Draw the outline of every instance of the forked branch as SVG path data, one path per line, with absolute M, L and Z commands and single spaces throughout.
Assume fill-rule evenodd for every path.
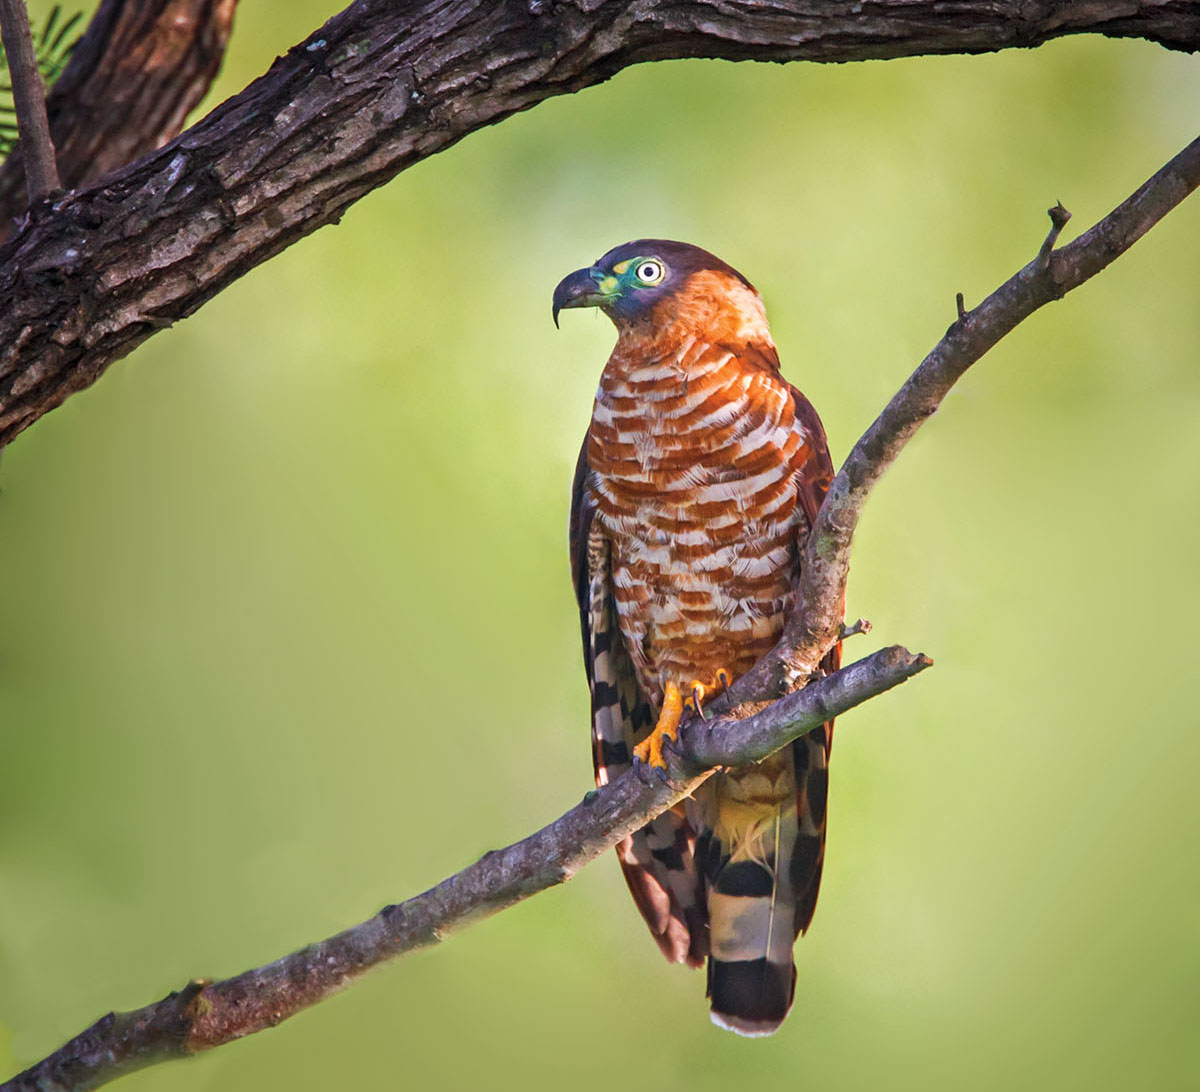
M 386 909 L 362 924 L 266 966 L 220 982 L 197 981 L 157 1003 L 132 1013 L 108 1015 L 44 1060 L 0 1087 L 0 1092 L 50 1092 L 94 1088 L 122 1074 L 170 1058 L 191 1054 L 272 1026 L 346 986 L 372 966 L 445 938 L 452 930 L 568 879 L 583 865 L 689 793 L 718 765 L 754 762 L 804 732 L 911 677 L 931 664 L 927 658 L 893 646 L 775 701 L 745 720 L 724 716 L 686 726 L 678 753 L 670 753 L 669 783 L 628 772 L 531 837 L 487 856 L 422 895 Z M 1066 221 L 1064 209 L 1052 210 L 1053 230 L 1044 251 L 976 308 L 961 315 L 854 448 L 838 474 L 810 536 L 801 603 L 780 646 L 748 678 L 769 689 L 791 670 L 807 671 L 842 632 L 840 615 L 850 543 L 862 507 L 872 487 L 967 367 L 1034 310 L 1096 275 L 1200 184 L 1200 140 L 1196 140 L 1109 215 L 1073 243 L 1056 251 L 1053 244 Z
M 1053 225 L 1037 256 L 972 310 L 959 309 L 959 317 L 856 444 L 834 480 L 810 534 L 796 606 L 778 646 L 730 690 L 727 703 L 769 700 L 811 674 L 839 634 L 853 534 L 866 501 L 877 482 L 921 425 L 933 415 L 950 389 L 973 363 L 1033 312 L 1084 283 L 1121 255 L 1200 184 L 1200 141 L 1198 137 L 1112 212 L 1074 241 L 1055 250 L 1056 242 L 1070 215 L 1059 203 L 1049 213 Z

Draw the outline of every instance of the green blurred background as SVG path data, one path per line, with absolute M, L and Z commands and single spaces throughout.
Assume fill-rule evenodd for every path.
M 590 786 L 586 699 L 564 542 L 570 472 L 613 331 L 600 315 L 566 315 L 561 334 L 550 325 L 550 291 L 561 276 L 628 238 L 657 234 L 702 243 L 743 270 L 763 290 L 786 372 L 820 408 L 838 459 L 952 320 L 956 289 L 973 303 L 1033 256 L 1056 198 L 1075 213 L 1068 238 L 1106 212 L 1197 133 L 1200 61 L 1145 44 L 1085 38 L 993 56 L 843 65 L 652 64 L 505 122 L 418 166 L 156 338 L 21 437 L 0 462 L 0 1076 L 32 1062 L 111 1008 L 136 1008 L 195 976 L 227 976 L 351 924 L 557 816 Z M 661 962 L 608 858 L 557 888 L 391 968 L 270 1033 L 124 1080 L 134 1090 L 390 1087 L 793 1089 L 1197 1088 L 1200 949 L 1195 632 L 1200 599 L 1200 198 L 1193 198 L 1103 276 L 1026 323 L 971 372 L 877 490 L 857 540 L 848 611 L 876 624 L 851 652 L 899 641 L 934 656 L 937 669 L 842 720 L 835 755 L 826 879 L 815 926 L 800 946 L 794 1015 L 774 1040 L 746 1043 L 709 1026 L 701 976 Z M 212 104 L 233 93 L 331 13 L 326 3 L 274 0 L 244 5 Z

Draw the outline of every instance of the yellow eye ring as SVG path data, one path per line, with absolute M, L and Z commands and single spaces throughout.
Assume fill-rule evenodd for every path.
M 666 275 L 665 266 L 659 261 L 655 259 L 644 259 L 638 263 L 635 272 L 637 279 L 644 285 L 652 286 L 662 282 Z

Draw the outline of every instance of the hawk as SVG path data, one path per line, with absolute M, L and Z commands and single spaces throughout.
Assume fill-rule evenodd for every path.
M 615 323 L 619 339 L 603 370 L 574 480 L 570 522 L 571 556 L 591 698 L 595 777 L 601 786 L 637 760 L 663 769 L 663 742 L 673 738 L 686 708 L 703 716 L 703 702 L 749 669 L 777 642 L 792 602 L 806 537 L 834 474 L 824 432 L 812 404 L 783 378 L 760 296 L 747 278 L 707 251 L 679 242 L 644 238 L 625 244 L 562 280 L 552 296 L 555 323 L 561 309 L 597 306 Z M 617 855 L 634 900 L 666 958 L 698 967 L 707 962 L 712 1022 L 745 1036 L 776 1032 L 791 1007 L 795 989 L 794 942 L 812 920 L 823 864 L 832 721 L 758 764 L 717 772 L 688 799 L 618 845 Z M 836 670 L 841 647 L 834 647 L 821 666 Z

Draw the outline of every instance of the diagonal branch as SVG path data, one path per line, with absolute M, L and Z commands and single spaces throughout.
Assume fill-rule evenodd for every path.
M 33 202 L 60 188 L 60 184 L 47 116 L 44 87 L 32 41 L 27 9 L 24 0 L 0 0 L 0 32 L 11 80 L 20 139 L 29 151 L 24 162 L 29 202 Z
M 342 213 L 367 192 L 473 132 L 554 96 L 591 86 L 636 63 L 671 58 L 841 61 L 1028 47 L 1067 34 L 1087 32 L 1148 38 L 1175 49 L 1200 49 L 1200 0 L 1059 0 L 1053 4 L 1016 0 L 872 0 L 741 0 L 544 0 L 483 4 L 466 0 L 359 0 L 276 61 L 271 70 L 172 143 L 107 180 L 62 198 L 0 249 L 0 446 L 155 333 L 193 312 L 243 274 Z
M 704 726 L 690 757 L 672 756 L 670 771 L 678 781 L 643 780 L 632 770 L 592 793 L 556 821 L 520 842 L 491 853 L 423 894 L 384 909 L 369 920 L 272 963 L 219 982 L 196 981 L 156 1003 L 130 1013 L 110 1013 L 53 1054 L 0 1087 L 0 1092 L 52 1092 L 95 1088 L 119 1076 L 171 1058 L 190 1055 L 273 1026 L 341 990 L 375 965 L 441 941 L 453 931 L 571 878 L 582 867 L 691 792 L 720 762 L 755 762 L 806 731 L 905 681 L 930 665 L 930 660 L 895 646 L 877 652 L 743 722 L 725 721 Z
M 865 503 L 876 483 L 966 370 L 1034 311 L 1084 283 L 1111 263 L 1200 185 L 1200 141 L 1198 137 L 1107 216 L 1071 243 L 1057 250 L 1053 247 L 1070 214 L 1059 205 L 1049 211 L 1053 227 L 1037 256 L 972 310 L 963 312 L 857 443 L 834 480 L 809 537 L 796 606 L 778 646 L 732 688 L 727 703 L 770 699 L 815 670 L 825 652 L 838 639 L 853 535 Z

